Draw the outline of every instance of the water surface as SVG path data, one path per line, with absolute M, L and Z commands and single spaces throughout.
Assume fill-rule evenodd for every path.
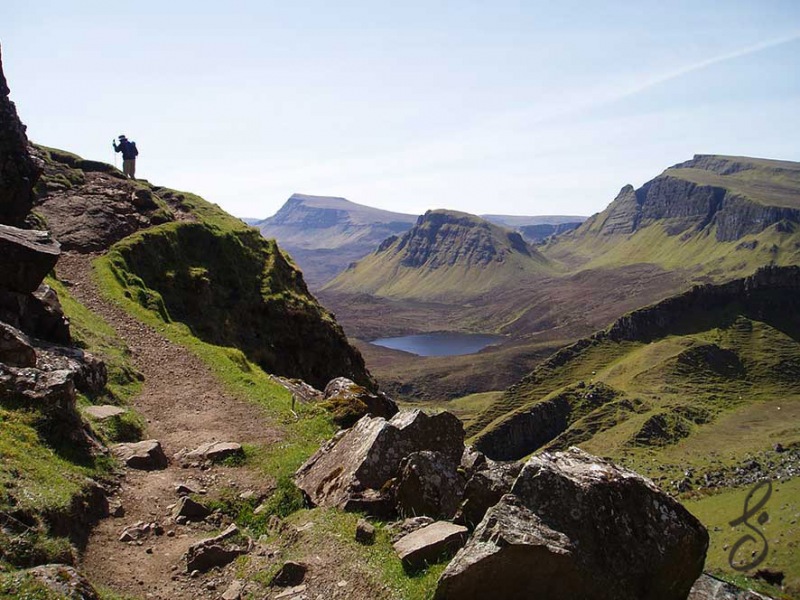
M 447 333 L 431 333 L 398 337 L 377 339 L 371 342 L 372 344 L 421 356 L 451 356 L 472 354 L 490 345 L 499 343 L 504 340 L 503 336 L 483 334 Z

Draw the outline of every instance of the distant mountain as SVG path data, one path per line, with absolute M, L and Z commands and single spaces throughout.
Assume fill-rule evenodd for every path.
M 547 256 L 581 268 L 610 267 L 646 262 L 656 264 L 668 269 L 685 270 L 697 276 L 708 275 L 718 280 L 753 272 L 758 266 L 768 264 L 788 265 L 800 263 L 800 163 L 742 157 L 696 155 L 692 160 L 673 166 L 637 190 L 628 184 L 604 211 L 593 216 L 572 232 L 556 237 L 543 251 Z
M 500 289 L 551 270 L 548 260 L 523 240 L 520 234 L 493 224 L 476 216 L 450 210 L 435 210 L 424 213 L 411 230 L 401 236 L 388 237 L 374 253 L 350 267 L 325 286 L 326 291 L 345 291 L 349 293 L 362 293 L 393 298 L 418 299 L 446 299 L 451 300 L 475 297 L 488 291 Z
M 480 215 L 483 219 L 519 232 L 525 240 L 531 243 L 540 243 L 551 236 L 560 234 L 575 229 L 588 218 L 584 216 L 564 216 L 556 215 L 534 216 L 487 215 Z
M 387 237 L 403 233 L 411 228 L 416 220 L 416 216 L 382 210 L 354 203 L 342 198 L 293 194 L 276 214 L 266 219 L 260 220 L 246 219 L 248 223 L 258 228 L 264 237 L 276 239 L 282 248 L 286 249 L 304 273 L 305 279 L 312 288 L 322 285 L 348 266 L 371 252 Z

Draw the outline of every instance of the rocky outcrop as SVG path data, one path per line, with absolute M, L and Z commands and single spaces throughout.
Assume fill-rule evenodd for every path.
M 175 196 L 160 192 L 146 183 L 127 180 L 111 166 L 84 160 L 77 156 L 58 150 L 38 147 L 33 150 L 44 165 L 43 177 L 37 187 L 36 210 L 45 220 L 49 228 L 65 250 L 85 252 L 101 251 L 134 232 L 179 218 L 187 218 Z
M 39 286 L 44 278 L 54 267 L 60 254 L 60 244 L 52 238 L 48 231 L 25 230 L 0 224 L 0 249 L 3 259 L 0 263 L 0 279 L 3 288 L 24 294 L 34 292 Z
M 502 462 L 488 461 L 470 476 L 466 484 L 461 505 L 454 519 L 455 522 L 473 529 L 480 523 L 489 509 L 498 503 L 505 494 L 509 493 L 523 466 L 521 462 Z
M 251 360 L 268 372 L 290 378 L 302 379 L 319 390 L 333 378 L 343 376 L 369 389 L 376 387 L 358 350 L 349 344 L 343 331 L 329 312 L 322 307 L 308 291 L 301 272 L 292 264 L 272 240 L 265 240 L 253 229 L 231 225 L 231 230 L 223 234 L 217 226 L 198 222 L 180 222 L 145 231 L 116 244 L 108 254 L 112 268 L 130 296 L 149 308 L 160 312 L 163 318 L 183 322 L 191 328 L 195 336 L 214 344 L 238 348 Z
M 398 412 L 397 403 L 381 392 L 373 393 L 343 376 L 330 381 L 325 388 L 323 398 L 324 406 L 332 412 L 334 421 L 341 427 L 350 427 L 362 417 L 368 414 L 389 419 Z
M 676 501 L 660 491 L 653 483 L 632 472 L 573 448 L 566 452 L 537 456 L 528 461 L 508 494 L 489 510 L 466 545 L 454 558 L 442 575 L 435 596 L 436 600 L 496 597 L 519 599 L 541 596 L 556 599 L 588 598 L 603 600 L 685 599 L 702 569 L 708 544 L 708 535 L 703 526 Z
M 444 412 L 433 416 L 414 410 L 399 413 L 389 420 L 378 417 L 364 417 L 349 430 L 341 432 L 310 458 L 295 474 L 295 482 L 314 506 L 334 506 L 347 510 L 361 510 L 384 517 L 395 513 L 395 503 L 391 490 L 392 480 L 399 475 L 403 459 L 415 452 L 434 450 L 441 454 L 441 460 L 451 464 L 454 471 L 463 453 L 464 432 L 461 423 L 452 414 Z
M 76 407 L 76 398 L 74 374 L 71 370 L 44 371 L 34 368 L 16 368 L 0 362 L 0 406 L 31 411 L 38 415 L 37 430 L 52 445 L 58 447 L 71 447 L 77 451 L 92 452 L 101 447 L 89 428 L 84 424 Z
M 73 567 L 61 564 L 48 564 L 39 566 L 16 573 L 14 577 L 17 581 L 21 582 L 27 579 L 32 579 L 50 590 L 60 598 L 65 598 L 69 600 L 100 600 L 100 597 L 89 581 L 78 571 Z M 25 595 L 20 597 L 26 598 L 31 596 Z
M 403 516 L 408 517 L 424 515 L 440 519 L 451 519 L 458 509 L 464 492 L 465 482 L 462 474 L 458 472 L 456 463 L 449 457 L 438 451 L 425 450 L 411 453 L 402 460 L 394 492 L 399 512 Z
M 25 126 L 20 122 L 14 103 L 9 100 L 10 91 L 6 81 L 2 66 L 2 57 L 0 53 L 0 223 L 15 226 L 22 226 L 31 208 L 33 200 L 33 187 L 41 171 L 28 152 L 28 143 Z

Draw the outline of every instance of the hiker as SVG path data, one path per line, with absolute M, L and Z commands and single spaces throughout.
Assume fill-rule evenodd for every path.
M 112 141 L 115 152 L 121 152 L 123 157 L 123 174 L 135 180 L 135 163 L 138 152 L 135 142 L 128 140 L 125 135 L 119 135 L 119 145 L 117 145 L 116 140 Z

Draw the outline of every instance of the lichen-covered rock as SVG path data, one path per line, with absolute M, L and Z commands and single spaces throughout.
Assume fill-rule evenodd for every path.
M 701 572 L 708 544 L 708 534 L 702 525 L 677 502 L 662 492 L 649 480 L 575 448 L 564 452 L 533 457 L 525 465 L 509 493 L 488 511 L 468 543 L 456 556 L 441 576 L 435 597 L 439 600 L 450 599 L 468 600 L 489 597 L 516 599 L 544 597 L 556 600 L 579 598 L 599 600 L 684 600 Z
M 47 231 L 25 230 L 0 224 L 0 255 L 3 259 L 0 263 L 0 286 L 9 290 L 24 293 L 34 292 L 42 282 L 45 277 L 54 267 L 60 255 L 60 245 Z
M 61 564 L 48 564 L 39 566 L 19 572 L 14 576 L 19 580 L 30 578 L 40 583 L 61 597 L 71 600 L 100 600 L 99 596 L 89 581 L 78 571 L 73 567 Z
M 382 392 L 374 393 L 345 377 L 339 377 L 330 381 L 325 388 L 323 399 L 324 405 L 332 412 L 334 421 L 341 427 L 350 427 L 362 417 L 368 414 L 389 419 L 399 411 L 396 403 Z
M 426 450 L 409 454 L 402 462 L 394 491 L 399 514 L 405 517 L 424 515 L 437 519 L 449 519 L 454 516 L 461 502 L 465 485 L 464 479 L 457 470 L 457 464 L 453 463 L 452 457 L 448 457 L 437 451 Z
M 399 474 L 401 460 L 415 451 L 435 450 L 457 465 L 463 452 L 464 431 L 460 421 L 450 413 L 444 412 L 430 417 L 415 410 L 400 412 L 388 421 L 380 417 L 364 417 L 349 430 L 338 434 L 309 459 L 295 474 L 295 482 L 315 506 L 334 506 L 345 509 L 383 510 L 387 506 L 395 506 L 389 496 L 391 480 Z
M 196 460 L 216 462 L 231 458 L 244 458 L 244 452 L 241 444 L 234 442 L 225 442 L 214 441 L 205 443 L 184 455 L 187 460 Z
M 16 368 L 0 363 L 0 405 L 12 408 L 20 408 L 33 411 L 39 415 L 36 426 L 41 435 L 52 444 L 59 445 L 68 444 L 79 450 L 87 452 L 95 452 L 101 447 L 98 441 L 84 424 L 76 407 L 76 398 L 74 374 L 71 370 L 44 371 L 37 368 Z
M 471 529 L 476 527 L 481 521 L 489 508 L 497 504 L 503 496 L 510 491 L 523 465 L 519 462 L 504 462 L 486 461 L 483 468 L 474 472 L 467 482 L 463 495 L 463 501 L 453 521 L 467 526 Z

